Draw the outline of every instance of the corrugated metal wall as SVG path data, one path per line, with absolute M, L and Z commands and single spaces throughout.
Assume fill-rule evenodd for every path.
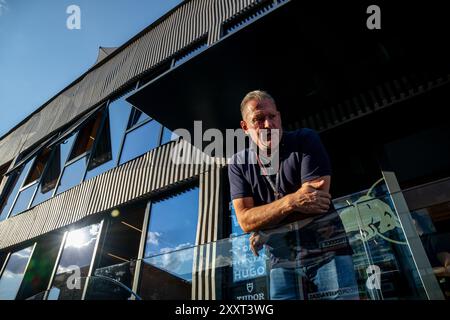
M 91 71 L 75 84 L 71 86 L 48 103 L 42 110 L 35 114 L 27 121 L 0 141 L 0 166 L 12 159 L 21 152 L 25 150 L 79 115 L 136 80 L 140 76 L 171 57 L 197 39 L 207 35 L 209 45 L 220 39 L 221 24 L 226 20 L 258 2 L 260 0 L 189 0 L 182 5 L 136 40 L 120 50 L 103 64 Z
M 213 265 L 216 259 L 215 243 L 219 238 L 218 228 L 220 223 L 224 223 L 220 219 L 220 205 L 221 195 L 220 186 L 222 185 L 221 176 L 221 170 L 225 165 L 225 159 L 217 159 L 219 165 L 210 166 L 209 170 L 203 172 L 200 176 L 200 191 L 199 214 L 199 220 L 197 226 L 197 235 L 196 244 L 198 245 L 194 250 L 194 259 L 192 287 L 192 299 L 197 300 L 216 300 L 216 290 L 215 286 L 216 280 L 216 270 Z
M 213 164 L 200 163 L 196 164 L 177 164 L 172 161 L 172 154 L 175 150 L 176 143 L 172 142 L 149 152 L 141 157 L 126 163 L 85 182 L 17 216 L 8 219 L 0 223 L 0 249 L 3 249 L 71 224 L 80 220 L 85 217 L 99 212 L 103 212 L 134 200 L 151 196 L 177 184 L 199 177 L 200 181 L 199 233 L 197 239 L 197 245 L 217 238 L 216 229 L 218 211 L 217 206 L 219 196 L 217 175 L 224 162 L 216 159 Z M 200 151 L 186 142 L 180 141 L 185 150 L 190 150 L 196 158 L 201 159 Z

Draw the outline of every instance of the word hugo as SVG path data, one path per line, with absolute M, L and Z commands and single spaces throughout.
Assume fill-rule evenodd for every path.
M 264 161 L 265 167 L 278 169 L 279 160 L 279 147 L 278 143 L 272 144 L 270 148 L 264 149 L 258 149 L 252 139 L 241 129 L 225 129 L 225 137 L 219 129 L 213 128 L 207 129 L 203 134 L 202 125 L 202 121 L 194 121 L 194 136 L 192 141 L 190 132 L 186 129 L 181 128 L 174 130 L 173 137 L 181 137 L 187 144 L 179 143 L 171 152 L 171 159 L 176 164 L 214 164 L 217 158 L 226 158 L 229 165 L 231 163 L 231 159 L 236 150 L 243 150 L 248 143 L 253 150 L 257 150 L 260 157 L 260 161 Z M 279 129 L 261 129 L 258 133 L 258 137 L 260 141 L 265 141 L 277 139 L 280 135 Z M 243 157 L 236 160 L 236 164 L 258 164 L 258 158 L 250 155 L 247 159 Z M 193 150 L 192 146 L 201 152 L 201 154 Z M 205 147 L 204 143 L 209 143 Z M 253 132 L 249 130 L 250 135 Z
M 75 5 L 71 5 L 67 7 L 66 12 L 69 16 L 66 21 L 66 25 L 69 30 L 72 30 L 77 29 L 77 30 L 81 29 L 81 10 L 79 6 Z

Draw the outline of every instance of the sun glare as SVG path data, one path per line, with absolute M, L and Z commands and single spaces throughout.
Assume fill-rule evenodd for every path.
M 69 232 L 66 242 L 66 247 L 70 247 L 68 246 L 79 248 L 85 245 L 88 241 L 89 240 L 87 236 L 86 230 L 82 229 L 78 229 L 80 230 L 76 230 Z

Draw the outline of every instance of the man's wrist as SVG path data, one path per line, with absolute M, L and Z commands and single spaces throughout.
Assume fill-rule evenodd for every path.
M 283 214 L 286 216 L 295 211 L 296 207 L 295 208 L 293 196 L 292 194 L 289 194 L 282 198 L 282 199 L 284 202 L 283 209 L 284 207 Z

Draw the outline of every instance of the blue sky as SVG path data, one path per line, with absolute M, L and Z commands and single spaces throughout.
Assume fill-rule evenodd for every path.
M 118 47 L 183 0 L 13 0 L 0 0 L 0 137 L 82 74 L 95 63 L 99 46 L 108 47 Z M 71 5 L 78 5 L 81 11 L 81 30 L 69 30 L 65 24 L 70 15 L 65 10 Z

